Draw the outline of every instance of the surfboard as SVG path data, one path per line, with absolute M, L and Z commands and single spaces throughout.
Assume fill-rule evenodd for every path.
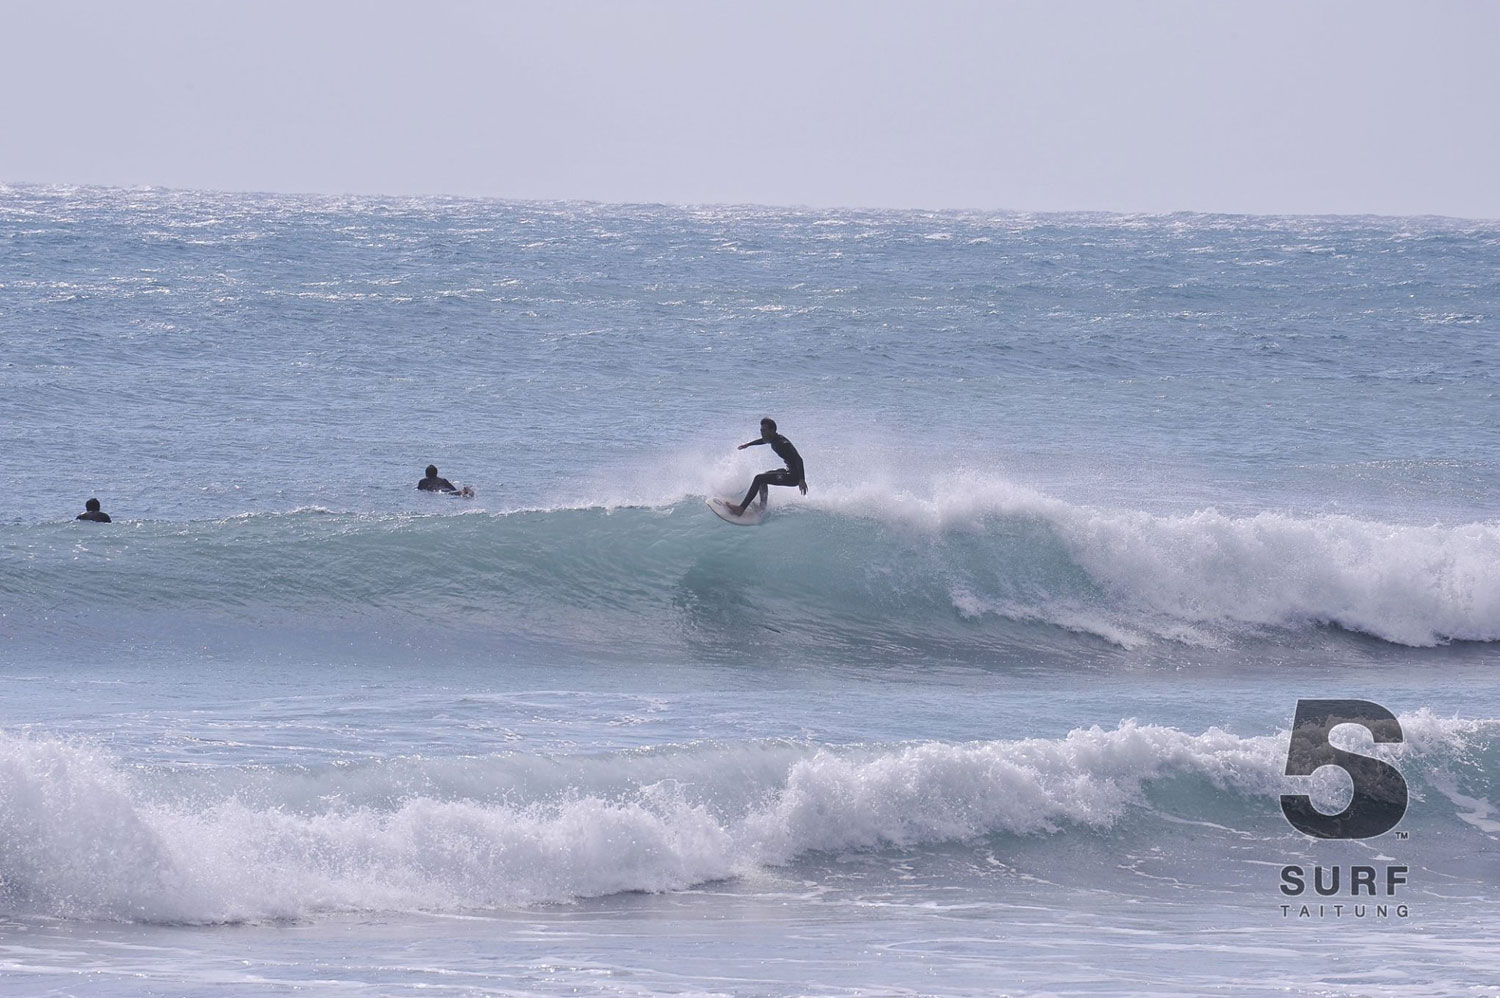
M 761 523 L 765 515 L 765 509 L 753 503 L 743 514 L 737 515 L 730 509 L 730 502 L 718 497 L 709 497 L 705 501 L 709 508 L 722 519 L 732 524 L 742 526 L 753 526 Z

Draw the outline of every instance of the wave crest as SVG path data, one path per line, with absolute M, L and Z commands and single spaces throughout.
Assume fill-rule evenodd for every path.
M 1258 829 L 1257 834 L 1290 834 L 1276 809 L 1288 734 L 1242 737 L 1215 728 L 1199 734 L 1127 721 L 1115 729 L 1085 728 L 1054 739 L 836 748 L 785 745 L 768 755 L 752 746 L 689 745 L 675 750 L 693 757 L 688 770 L 658 753 L 623 753 L 603 760 L 553 759 L 552 768 L 577 768 L 575 787 L 535 798 L 517 797 L 511 769 L 529 760 L 501 755 L 480 761 L 493 792 L 451 797 L 394 793 L 408 778 L 413 759 L 374 763 L 364 782 L 389 782 L 386 803 L 333 804 L 349 775 L 334 768 L 321 773 L 328 797 L 307 799 L 304 770 L 278 776 L 283 795 L 251 805 L 238 797 L 185 792 L 176 773 L 129 768 L 88 744 L 0 734 L 0 908 L 65 917 L 207 922 L 295 917 L 330 910 L 454 910 L 502 907 L 634 891 L 670 891 L 802 860 L 810 855 L 887 848 L 915 849 L 1000 835 L 1035 837 L 1150 825 L 1178 809 L 1196 819 Z M 1443 719 L 1421 712 L 1401 718 L 1409 741 L 1376 750 L 1399 763 L 1419 794 L 1425 783 L 1466 811 L 1451 814 L 1455 829 L 1491 808 L 1484 799 L 1498 722 Z M 1314 778 L 1314 799 L 1337 800 L 1337 773 L 1327 769 Z M 609 788 L 596 783 L 601 764 L 612 770 Z M 1443 820 L 1429 800 L 1423 821 Z
M 26 528 L 1 541 L 0 592 L 11 598 L 17 627 L 29 608 L 44 618 L 61 606 L 181 610 L 255 619 L 300 614 L 357 618 L 364 614 L 475 623 L 492 633 L 548 636 L 566 632 L 604 648 L 627 644 L 655 650 L 674 640 L 694 653 L 724 654 L 764 641 L 766 629 L 796 635 L 805 653 L 835 658 L 872 648 L 988 652 L 1014 639 L 1017 626 L 1039 623 L 1129 646 L 1167 639 L 1205 645 L 1330 625 L 1406 646 L 1500 639 L 1500 524 L 1406 525 L 1335 516 L 1304 517 L 1269 512 L 1237 517 L 1209 509 L 1176 516 L 1076 505 L 998 481 L 951 481 L 927 501 L 884 489 L 833 490 L 814 501 L 782 506 L 756 531 L 728 531 L 693 497 L 656 508 L 569 508 L 455 515 L 351 514 L 312 510 L 188 524 L 143 524 L 88 536 L 57 526 Z

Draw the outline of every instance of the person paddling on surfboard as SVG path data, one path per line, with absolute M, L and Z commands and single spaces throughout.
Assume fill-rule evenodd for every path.
M 468 486 L 458 488 L 445 478 L 439 477 L 436 466 L 430 464 L 425 470 L 425 476 L 416 486 L 418 490 L 458 496 L 465 498 L 471 498 L 474 494 L 474 490 Z
M 108 523 L 112 522 L 111 517 L 102 510 L 100 501 L 96 498 L 91 498 L 86 501 L 86 511 L 78 515 L 76 520 Z
M 743 444 L 736 448 L 741 450 L 756 445 L 769 444 L 774 452 L 785 462 L 786 467 L 765 472 L 755 477 L 742 503 L 737 506 L 729 504 L 729 509 L 737 516 L 742 515 L 758 493 L 761 508 L 766 507 L 768 496 L 768 486 L 773 485 L 799 488 L 801 494 L 806 495 L 807 487 L 802 458 L 789 440 L 778 432 L 776 422 L 768 416 L 760 421 L 761 437 Z

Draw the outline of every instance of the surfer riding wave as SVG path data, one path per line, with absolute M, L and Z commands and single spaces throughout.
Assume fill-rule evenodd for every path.
M 742 515 L 758 493 L 761 509 L 768 504 L 768 486 L 797 487 L 804 496 L 807 492 L 807 486 L 802 458 L 791 442 L 778 432 L 776 422 L 768 416 L 760 421 L 761 437 L 738 446 L 740 450 L 753 446 L 769 444 L 774 452 L 784 461 L 786 467 L 763 472 L 755 477 L 742 502 L 737 505 L 729 504 L 728 508 L 737 516 Z

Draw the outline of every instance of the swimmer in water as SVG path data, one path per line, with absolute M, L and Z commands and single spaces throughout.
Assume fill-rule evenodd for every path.
M 77 516 L 76 520 L 107 523 L 112 522 L 111 517 L 102 511 L 100 500 L 96 498 L 91 498 L 86 501 L 85 511 Z

